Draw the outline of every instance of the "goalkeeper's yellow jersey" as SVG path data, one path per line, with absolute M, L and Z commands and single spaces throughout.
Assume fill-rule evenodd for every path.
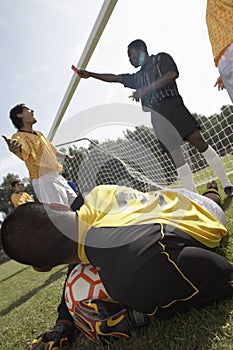
M 233 0 L 207 0 L 206 16 L 206 20 L 208 29 L 209 37 L 211 44 L 214 57 L 214 62 L 217 67 L 219 60 L 221 56 L 229 45 L 233 43 Z
M 142 233 L 148 225 L 161 224 L 165 224 L 174 227 L 191 236 L 201 243 L 210 248 L 217 247 L 223 237 L 227 235 L 226 227 L 210 213 L 199 205 L 185 196 L 178 192 L 166 190 L 147 193 L 143 193 L 133 189 L 122 186 L 108 185 L 101 185 L 93 189 L 86 197 L 83 205 L 78 212 L 79 224 L 79 237 L 78 254 L 81 261 L 89 262 L 85 252 L 85 248 L 86 238 L 89 233 L 94 230 L 96 235 L 101 232 L 101 228 L 106 228 L 110 235 L 114 236 L 114 231 L 119 233 L 119 228 L 126 228 L 122 231 L 122 244 L 124 244 L 124 232 L 139 228 Z

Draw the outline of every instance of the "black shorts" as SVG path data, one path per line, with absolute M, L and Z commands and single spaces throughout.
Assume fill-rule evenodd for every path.
M 166 118 L 176 129 L 183 140 L 186 140 L 188 136 L 197 130 L 201 129 L 200 125 L 185 106 L 181 97 L 177 96 L 178 97 L 170 97 L 163 100 L 153 105 L 153 110 L 157 112 Z M 154 122 L 153 113 L 152 111 L 152 124 L 155 130 L 157 137 L 159 137 L 156 131 L 156 127 L 158 127 L 157 122 L 158 124 L 158 117 Z

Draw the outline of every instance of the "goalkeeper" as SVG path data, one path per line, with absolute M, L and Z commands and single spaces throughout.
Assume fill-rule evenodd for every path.
M 115 308 L 106 308 L 118 323 L 111 322 L 121 328 L 126 328 L 121 322 L 127 322 L 129 328 L 124 332 L 127 336 L 137 323 L 132 321 L 136 318 L 129 316 L 131 309 L 146 317 L 163 319 L 188 310 L 193 307 L 199 308 L 222 300 L 232 295 L 233 266 L 224 258 L 213 251 L 227 233 L 223 223 L 224 217 L 222 209 L 209 199 L 183 189 L 177 190 L 167 190 L 145 193 L 125 187 L 110 185 L 102 185 L 95 188 L 86 196 L 84 204 L 76 214 L 61 204 L 44 205 L 40 203 L 28 203 L 17 208 L 4 220 L 1 231 L 3 248 L 9 256 L 19 262 L 34 266 L 38 271 L 48 271 L 54 266 L 65 263 L 77 263 L 81 261 L 92 264 L 98 271 L 105 288 L 112 299 L 118 302 Z M 95 323 L 95 317 L 89 317 L 84 303 L 76 316 L 75 323 L 80 326 L 80 319 Z M 92 301 L 91 306 L 100 313 L 104 313 L 97 301 Z M 106 323 L 100 327 L 101 336 L 105 335 Z M 216 192 L 212 188 L 206 192 Z M 56 255 L 49 253 L 55 249 Z M 109 328 L 107 334 L 111 333 Z

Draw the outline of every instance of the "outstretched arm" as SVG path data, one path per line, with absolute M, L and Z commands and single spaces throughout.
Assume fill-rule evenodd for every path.
M 20 153 L 22 149 L 22 145 L 18 142 L 19 141 L 15 139 L 11 139 L 4 135 L 2 135 L 3 138 L 7 144 L 9 149 L 12 153 L 16 154 Z
M 118 75 L 105 73 L 101 74 L 102 73 L 97 73 L 91 72 L 84 70 L 80 70 L 79 72 L 79 76 L 86 79 L 91 77 L 102 81 L 108 82 L 123 83 L 122 79 L 122 75 Z

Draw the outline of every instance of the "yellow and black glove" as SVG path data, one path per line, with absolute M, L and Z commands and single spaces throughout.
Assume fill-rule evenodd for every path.
M 75 329 L 74 325 L 70 322 L 66 320 L 59 320 L 52 330 L 39 335 L 37 338 L 32 341 L 27 350 L 68 350 L 71 344 L 73 337 Z

